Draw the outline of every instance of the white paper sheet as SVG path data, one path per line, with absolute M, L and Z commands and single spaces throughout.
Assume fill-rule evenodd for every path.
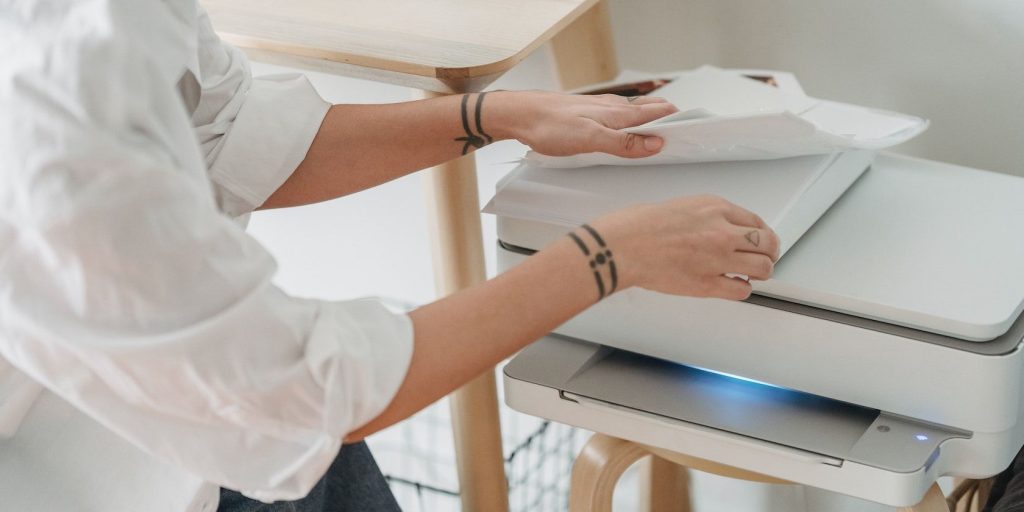
M 812 98 L 740 76 L 735 72 L 704 66 L 694 71 L 680 74 L 669 84 L 657 90 L 654 94 L 664 97 L 679 107 L 680 113 L 625 131 L 645 135 L 658 135 L 665 139 L 666 145 L 658 155 L 640 159 L 628 159 L 600 153 L 591 153 L 565 157 L 553 157 L 532 152 L 527 154 L 527 160 L 543 167 L 565 168 L 598 165 L 653 165 L 681 163 L 775 159 L 861 149 L 882 149 L 907 141 L 926 129 L 929 123 L 920 117 Z
M 701 194 L 719 195 L 760 215 L 781 236 L 783 254 L 865 170 L 873 158 L 872 152 L 808 156 L 760 162 L 726 162 L 636 167 L 601 166 L 584 169 L 546 169 L 525 162 L 499 183 L 499 190 L 483 211 L 502 216 L 563 226 L 570 228 L 621 208 L 637 204 L 662 201 L 682 196 Z

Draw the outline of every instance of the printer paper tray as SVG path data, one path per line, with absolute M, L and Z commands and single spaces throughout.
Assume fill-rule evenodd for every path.
M 970 433 L 802 392 L 790 390 L 557 335 L 550 335 L 523 350 L 504 370 L 508 381 L 533 384 L 556 390 L 566 406 L 600 408 L 619 416 L 657 418 L 719 432 L 733 439 L 744 438 L 804 460 L 838 466 L 847 460 L 889 471 L 909 473 L 922 469 L 932 461 L 942 443 L 951 438 L 970 438 Z M 544 416 L 542 410 L 531 411 L 532 404 L 524 403 L 516 409 Z
M 842 459 L 774 443 L 770 441 L 759 439 L 721 430 L 703 425 L 692 423 L 676 418 L 662 416 L 645 411 L 611 403 L 595 400 L 584 396 L 561 392 L 561 398 L 580 404 L 581 407 L 594 409 L 613 414 L 626 415 L 636 418 L 645 418 L 651 421 L 660 422 L 666 422 L 677 425 L 685 425 L 691 429 L 712 433 L 732 439 L 737 444 L 743 445 L 749 449 L 757 449 L 763 451 L 769 451 L 775 455 L 785 457 L 799 462 L 815 464 L 825 464 L 838 467 L 842 467 Z
M 606 348 L 599 351 L 584 369 L 572 376 L 563 387 L 564 392 L 611 404 L 616 404 L 648 413 L 830 457 L 844 459 L 878 415 L 879 411 L 816 396 L 698 369 L 624 351 Z

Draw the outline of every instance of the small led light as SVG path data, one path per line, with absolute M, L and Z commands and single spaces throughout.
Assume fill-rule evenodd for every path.
M 691 366 L 691 368 L 717 375 L 729 378 L 734 380 L 746 382 L 773 388 L 786 389 L 769 383 L 741 376 L 701 367 Z
M 914 437 L 919 441 L 925 441 L 929 439 L 930 438 L 926 435 L 922 434 L 918 434 Z

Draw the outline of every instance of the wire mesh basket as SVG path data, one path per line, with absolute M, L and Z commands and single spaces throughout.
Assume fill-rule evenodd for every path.
M 369 443 L 399 503 L 405 512 L 460 511 L 459 489 L 448 403 L 442 400 L 401 424 L 371 438 Z M 506 475 L 508 480 L 510 512 L 559 512 L 567 509 L 569 486 L 572 464 L 587 437 L 583 430 L 521 414 L 502 406 L 501 413 Z

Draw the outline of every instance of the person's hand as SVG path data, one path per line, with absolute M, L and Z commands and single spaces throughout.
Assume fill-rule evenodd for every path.
M 697 196 L 628 208 L 597 219 L 590 225 L 604 238 L 608 248 L 613 253 L 621 289 L 636 286 L 669 294 L 742 300 L 751 294 L 751 284 L 742 278 L 726 276 L 743 275 L 755 280 L 768 280 L 772 275 L 780 244 L 777 235 L 756 215 L 723 199 L 713 196 Z
M 562 156 L 594 152 L 602 152 L 629 158 L 640 158 L 658 153 L 665 143 L 661 138 L 627 133 L 621 129 L 646 123 L 679 111 L 676 107 L 661 98 L 644 96 L 629 98 L 613 95 L 586 96 L 539 91 L 495 91 L 487 96 L 483 115 L 490 117 L 485 124 L 501 131 L 504 138 L 514 138 L 545 155 Z

